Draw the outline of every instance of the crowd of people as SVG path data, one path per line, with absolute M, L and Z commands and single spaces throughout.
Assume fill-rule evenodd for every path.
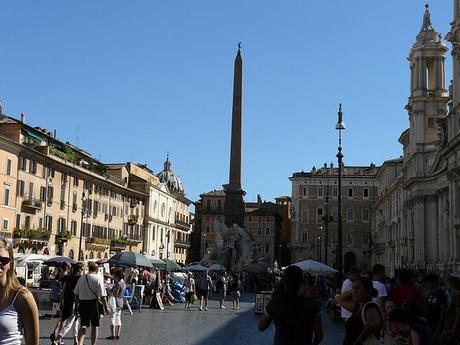
M 385 274 L 385 267 L 377 263 L 371 272 L 362 273 L 358 268 L 352 266 L 338 289 L 333 288 L 337 278 L 320 279 L 304 273 L 295 266 L 289 266 L 285 271 L 284 276 L 275 287 L 271 301 L 266 305 L 264 313 L 259 322 L 259 330 L 264 331 L 273 322 L 275 326 L 275 345 L 288 344 L 319 345 L 323 335 L 320 314 L 324 288 L 334 295 L 332 302 L 327 304 L 332 317 L 337 314 L 344 323 L 344 340 L 337 339 L 337 344 L 350 345 L 395 345 L 399 344 L 422 345 L 460 345 L 460 277 L 451 275 L 444 279 L 434 273 L 418 274 L 410 270 L 400 270 L 393 279 L 388 279 Z

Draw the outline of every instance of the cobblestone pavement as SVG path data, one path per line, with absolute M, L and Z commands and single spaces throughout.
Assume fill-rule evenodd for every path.
M 134 311 L 134 315 L 130 316 L 127 312 L 123 312 L 122 319 L 122 334 L 120 340 L 106 340 L 105 337 L 109 335 L 109 323 L 106 317 L 101 322 L 98 344 L 103 345 L 109 344 L 116 345 L 223 345 L 231 344 L 252 345 L 273 344 L 274 327 L 261 334 L 257 329 L 258 315 L 254 315 L 254 294 L 243 294 L 240 310 L 236 311 L 231 310 L 231 302 L 226 302 L 227 310 L 218 310 L 218 301 L 210 300 L 209 311 L 199 311 L 197 306 L 193 306 L 191 310 L 185 310 L 184 305 L 179 303 L 162 311 L 158 310 L 143 309 L 139 312 Z M 340 345 L 343 338 L 343 325 L 329 320 L 329 314 L 323 312 L 323 326 L 325 337 L 321 344 L 328 345 Z M 57 322 L 57 317 L 51 320 L 45 319 L 40 320 L 41 345 L 50 343 L 48 337 Z M 72 338 L 64 338 L 65 344 L 73 344 Z M 84 344 L 90 344 L 87 334 Z

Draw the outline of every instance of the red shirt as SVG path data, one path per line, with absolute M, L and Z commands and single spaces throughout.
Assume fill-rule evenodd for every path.
M 411 300 L 419 304 L 423 303 L 423 298 L 419 291 L 415 287 L 404 284 L 400 284 L 392 289 L 390 295 L 394 300 L 397 307 L 402 308 L 404 304 L 407 300 Z

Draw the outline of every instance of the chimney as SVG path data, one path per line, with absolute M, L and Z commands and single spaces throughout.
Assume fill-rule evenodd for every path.
M 20 119 L 21 123 L 25 123 L 25 114 L 23 113 L 20 114 Z M 1 110 L 0 108 L 0 112 L 1 114 Z
M 259 194 L 257 194 L 257 202 L 258 204 L 262 204 L 262 202 L 261 195 Z
M 54 129 L 53 136 L 53 138 L 56 138 L 56 129 Z

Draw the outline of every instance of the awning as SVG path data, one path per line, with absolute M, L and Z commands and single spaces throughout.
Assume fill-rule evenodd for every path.
M 24 130 L 24 131 L 28 137 L 29 137 L 35 140 L 40 142 L 45 141 L 46 141 L 45 138 L 30 131 L 26 130 Z

